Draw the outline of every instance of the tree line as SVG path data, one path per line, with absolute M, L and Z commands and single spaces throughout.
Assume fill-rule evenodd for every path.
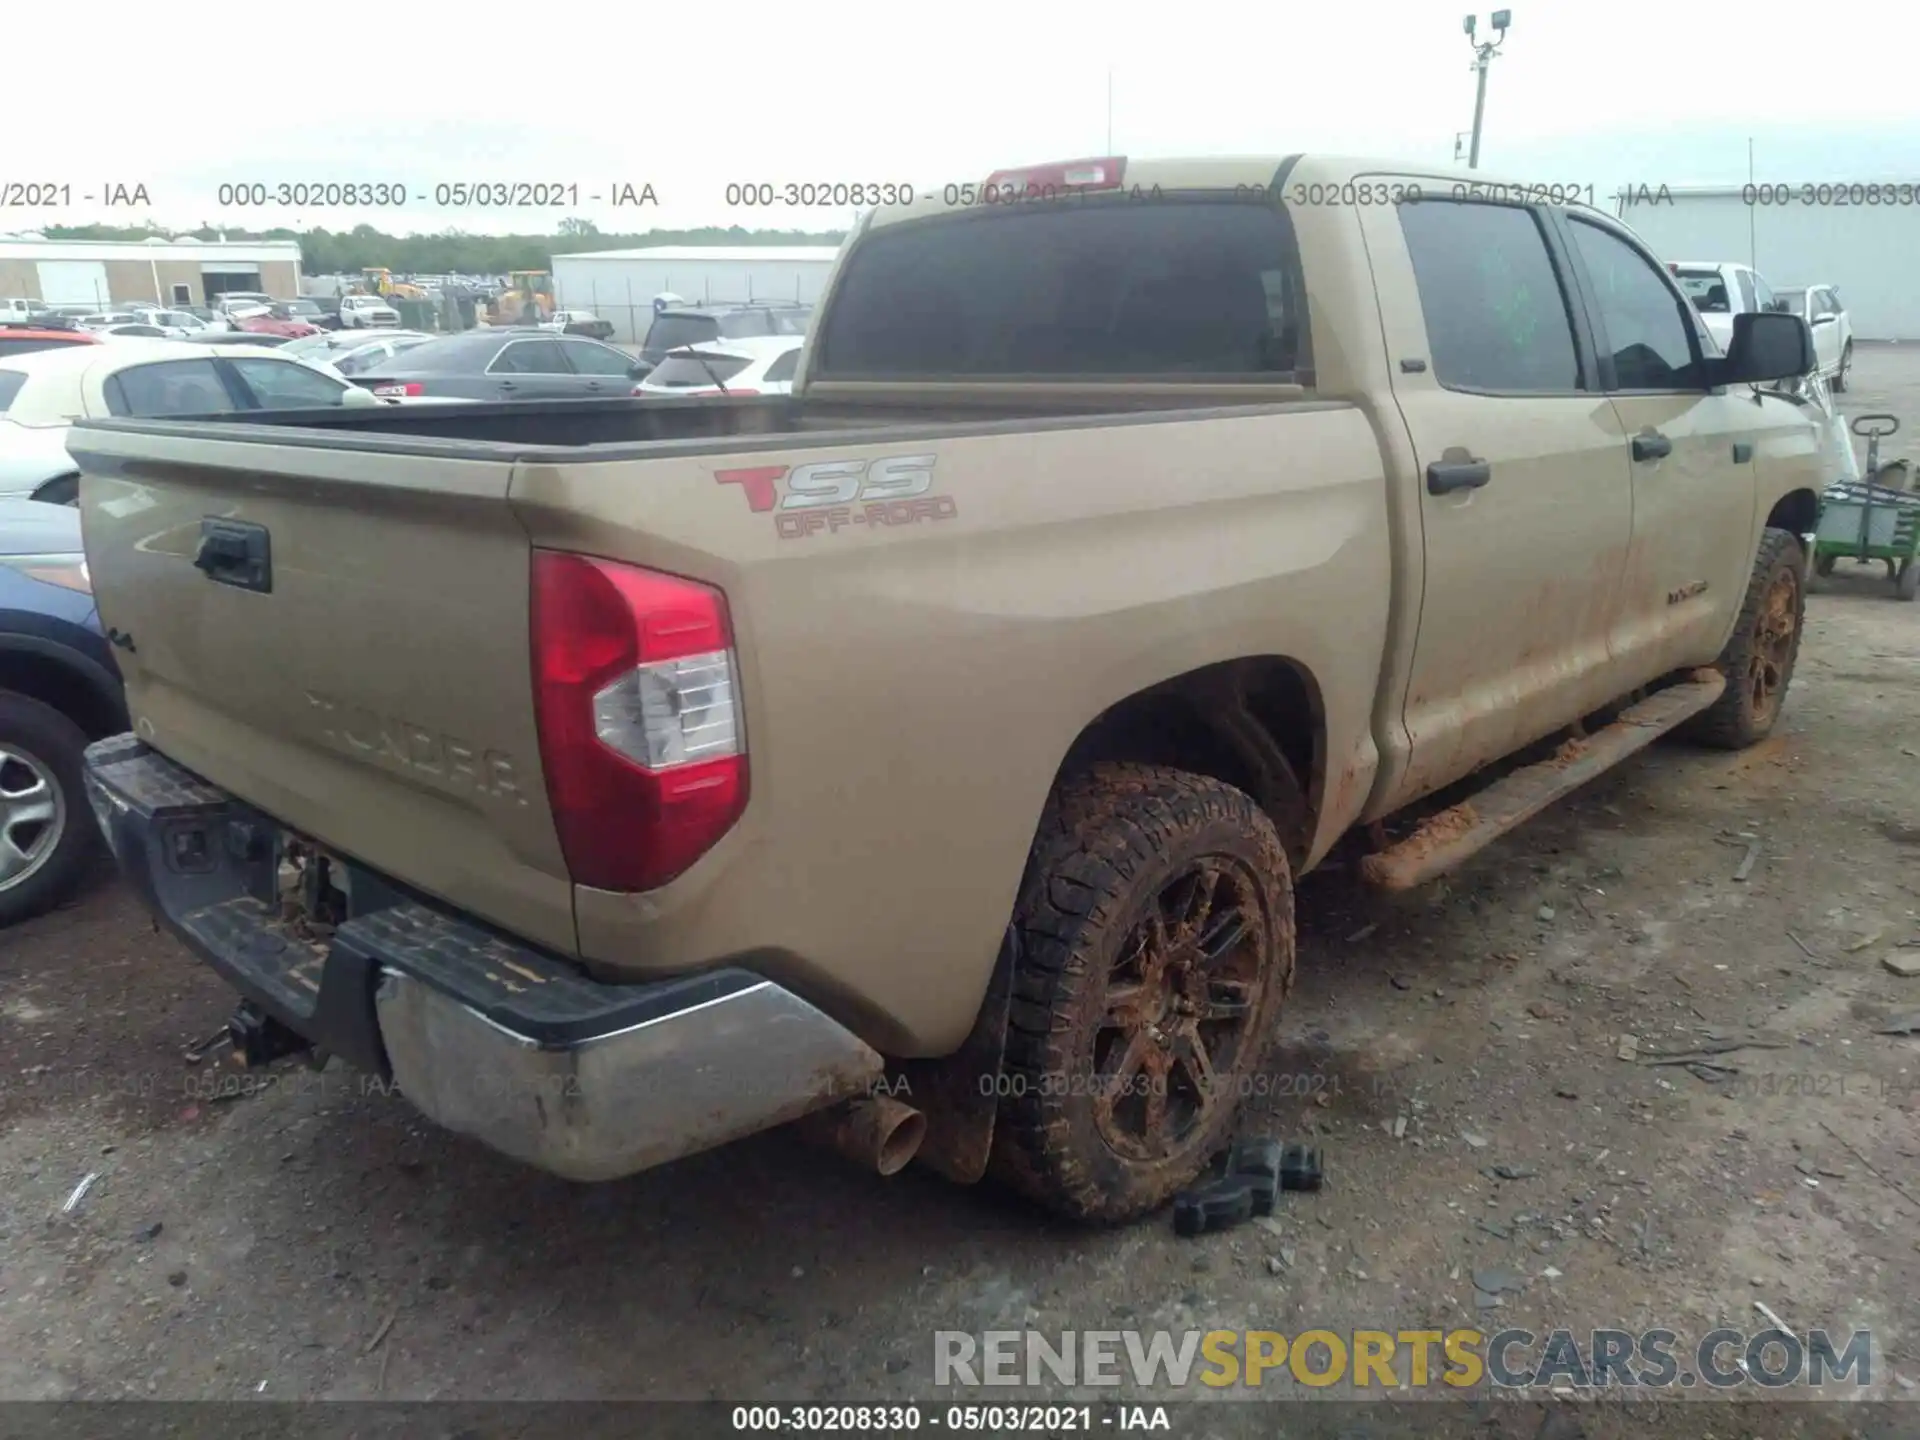
M 590 220 L 568 219 L 551 235 L 527 234 L 485 235 L 452 230 L 427 234 L 391 235 L 365 223 L 346 230 L 273 228 L 258 230 L 204 224 L 190 231 L 108 225 L 48 226 L 39 231 L 50 239 L 139 242 L 155 236 L 168 239 L 189 235 L 204 241 L 295 240 L 301 247 L 303 273 L 311 275 L 354 273 L 371 266 L 383 266 L 397 273 L 503 275 L 515 270 L 549 270 L 552 254 L 667 245 L 838 245 L 846 232 L 751 229 L 736 226 L 620 233 L 601 232 Z

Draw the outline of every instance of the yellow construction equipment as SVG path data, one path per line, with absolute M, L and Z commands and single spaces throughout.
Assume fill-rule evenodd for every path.
M 406 283 L 393 281 L 391 271 L 384 267 L 363 267 L 361 287 L 363 293 L 377 295 L 383 298 L 426 299 L 426 292 L 419 287 Z
M 555 308 L 551 273 L 546 271 L 516 271 L 508 273 L 509 288 L 493 301 L 491 323 L 506 325 L 543 322 L 551 318 Z

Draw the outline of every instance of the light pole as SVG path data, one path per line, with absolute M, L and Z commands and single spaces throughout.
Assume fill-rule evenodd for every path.
M 1475 51 L 1474 69 L 1477 75 L 1477 88 L 1468 162 L 1469 168 L 1478 168 L 1489 63 L 1503 42 L 1511 20 L 1511 11 L 1505 9 L 1492 12 L 1490 20 L 1497 37 L 1489 43 L 1475 40 L 1477 20 L 1471 13 L 1464 18 L 1463 29 Z

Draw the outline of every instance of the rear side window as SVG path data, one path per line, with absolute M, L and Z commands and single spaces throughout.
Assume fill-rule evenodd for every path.
M 545 340 L 516 341 L 506 346 L 487 369 L 489 374 L 557 374 L 564 375 L 573 373 L 557 342 Z
M 261 408 L 268 410 L 328 407 L 339 405 L 346 386 L 300 362 L 263 358 L 235 358 L 230 362 Z
M 649 329 L 643 348 L 657 353 L 688 345 L 708 342 L 720 337 L 720 326 L 714 318 L 706 316 L 684 316 L 664 315 L 655 319 Z
M 669 355 L 648 376 L 649 383 L 665 387 L 680 388 L 712 387 L 717 382 L 724 383 L 745 370 L 751 362 L 746 358 L 722 355 L 709 355 L 696 359 L 689 356 Z
M 1284 210 L 1266 205 L 1171 199 L 1153 203 L 1080 201 L 1067 208 L 1035 207 L 906 224 L 875 232 L 850 255 L 836 302 L 823 317 L 814 372 L 824 378 L 921 378 L 1099 376 L 1225 377 L 1293 380 L 1306 355 L 1305 305 L 1292 226 Z
M 1436 379 L 1447 388 L 1500 393 L 1557 393 L 1580 389 L 1579 366 L 1566 299 L 1535 215 L 1519 206 L 1423 199 L 1399 206 L 1399 214 L 1416 280 Z
M 103 387 L 110 414 L 117 416 L 158 417 L 227 413 L 239 408 L 222 381 L 212 359 L 173 361 L 130 367 L 108 378 Z
M 1732 298 L 1720 272 L 1711 270 L 1694 270 L 1682 269 L 1673 272 L 1682 290 L 1701 314 L 1723 314 L 1732 312 Z
M 25 383 L 27 376 L 22 371 L 0 370 L 0 413 L 5 413 Z
M 768 369 L 765 379 L 768 383 L 785 383 L 793 381 L 801 351 L 796 349 L 778 358 Z
M 586 375 L 625 376 L 632 367 L 633 360 L 622 352 L 590 341 L 569 338 L 560 344 L 575 373 Z

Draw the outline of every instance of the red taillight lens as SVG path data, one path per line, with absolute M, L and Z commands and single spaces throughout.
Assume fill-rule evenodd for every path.
M 424 385 L 415 381 L 375 386 L 372 392 L 377 396 L 387 397 L 410 396 L 418 396 L 424 393 Z
M 730 622 L 724 594 L 710 586 L 640 568 L 567 553 L 535 550 L 532 579 L 532 656 L 540 746 L 550 803 L 570 876 L 576 884 L 617 891 L 652 890 L 681 874 L 725 834 L 743 813 L 748 795 L 748 765 L 738 706 Z
M 1125 157 L 1102 157 L 996 171 L 988 177 L 987 188 L 1001 199 L 1014 195 L 1025 195 L 1040 198 L 1081 191 L 1121 188 Z

